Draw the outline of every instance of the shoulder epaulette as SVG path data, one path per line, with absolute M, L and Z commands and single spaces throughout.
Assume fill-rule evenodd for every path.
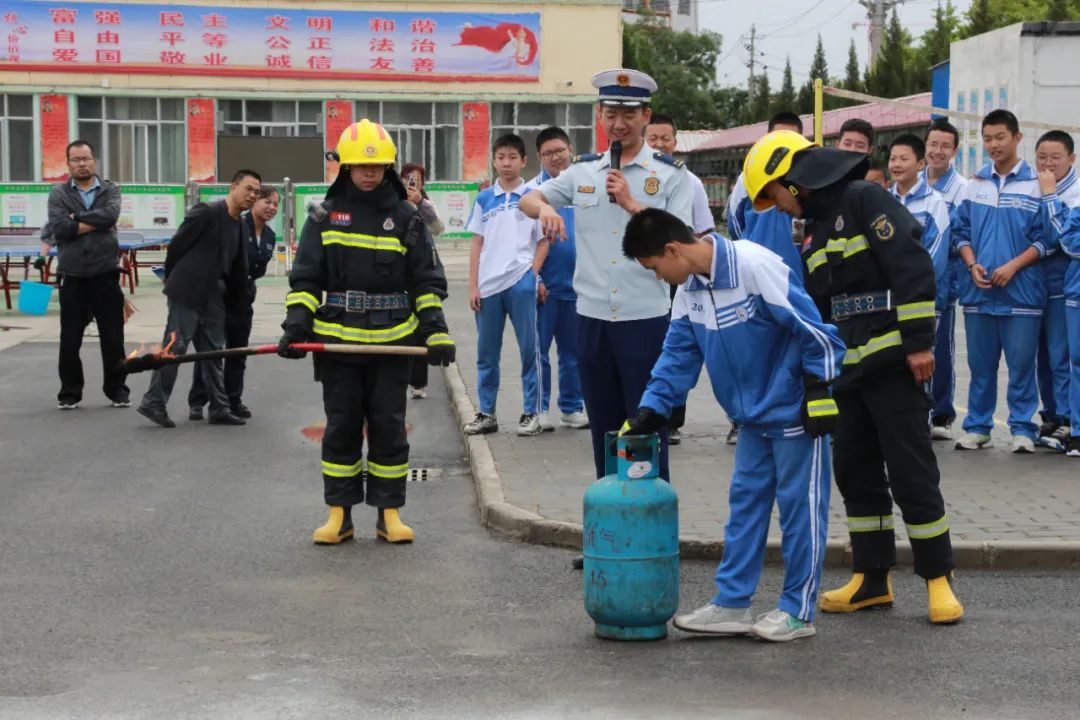
M 573 157 L 572 163 L 578 163 L 583 162 L 594 161 L 599 159 L 603 157 L 603 154 L 599 153 L 587 153 Z
M 673 158 L 673 157 L 661 152 L 655 152 L 653 156 L 654 158 L 677 168 L 682 168 L 686 163 L 682 160 Z

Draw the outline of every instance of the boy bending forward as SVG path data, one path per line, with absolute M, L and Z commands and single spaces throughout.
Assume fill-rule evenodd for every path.
M 741 429 L 730 491 L 730 516 L 725 529 L 724 555 L 716 575 L 717 594 L 700 609 L 675 617 L 674 625 L 684 631 L 721 635 L 752 634 L 765 640 L 784 641 L 815 635 L 813 621 L 825 548 L 830 486 L 830 451 L 828 438 L 838 415 L 826 385 L 840 373 L 845 349 L 834 326 L 823 323 L 816 307 L 779 256 L 750 241 L 731 241 L 714 233 L 697 240 L 680 220 L 664 211 L 648 209 L 631 218 L 623 240 L 624 253 L 668 283 L 679 284 L 664 347 L 628 432 L 643 435 L 665 425 L 672 409 L 683 404 L 705 364 L 716 399 Z M 749 610 L 763 565 L 773 499 L 779 504 L 785 574 L 784 588 L 776 609 L 754 618 Z

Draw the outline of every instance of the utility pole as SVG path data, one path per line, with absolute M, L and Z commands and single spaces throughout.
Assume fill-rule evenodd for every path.
M 749 71 L 748 94 L 748 105 L 752 103 L 755 92 L 755 74 L 756 50 L 755 46 L 756 38 L 756 26 L 752 23 L 748 45 L 745 46 L 749 53 Z
M 880 49 L 883 34 L 889 12 L 896 6 L 903 2 L 903 0 L 858 0 L 859 4 L 866 7 L 870 26 L 870 50 L 868 67 L 872 69 Z

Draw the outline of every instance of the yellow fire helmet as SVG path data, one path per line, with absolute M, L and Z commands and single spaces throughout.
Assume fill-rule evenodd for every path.
M 791 168 L 794 155 L 800 151 L 815 145 L 799 133 L 788 130 L 770 132 L 757 141 L 749 151 L 744 162 L 743 172 L 747 192 L 755 211 L 761 212 L 773 206 L 775 202 L 760 194 L 769 182 L 782 178 Z
M 367 119 L 363 119 L 345 128 L 338 141 L 334 159 L 347 166 L 360 165 L 393 165 L 396 160 L 396 148 L 390 135 L 382 126 Z

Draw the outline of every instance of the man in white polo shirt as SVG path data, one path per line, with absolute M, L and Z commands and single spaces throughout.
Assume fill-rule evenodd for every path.
M 493 145 L 493 161 L 498 176 L 496 182 L 478 195 L 466 228 L 473 236 L 470 258 L 470 306 L 476 315 L 478 334 L 478 392 L 480 407 L 476 417 L 464 427 L 465 434 L 486 434 L 499 430 L 495 414 L 499 382 L 499 363 L 506 316 L 510 317 L 520 352 L 523 395 L 523 410 L 517 429 L 517 435 L 536 435 L 541 432 L 539 395 L 540 371 L 537 331 L 537 299 L 543 300 L 543 288 L 536 281 L 547 254 L 548 241 L 541 238 L 539 223 L 525 215 L 517 204 L 528 188 L 520 174 L 527 163 L 524 140 L 515 135 L 503 135 Z

